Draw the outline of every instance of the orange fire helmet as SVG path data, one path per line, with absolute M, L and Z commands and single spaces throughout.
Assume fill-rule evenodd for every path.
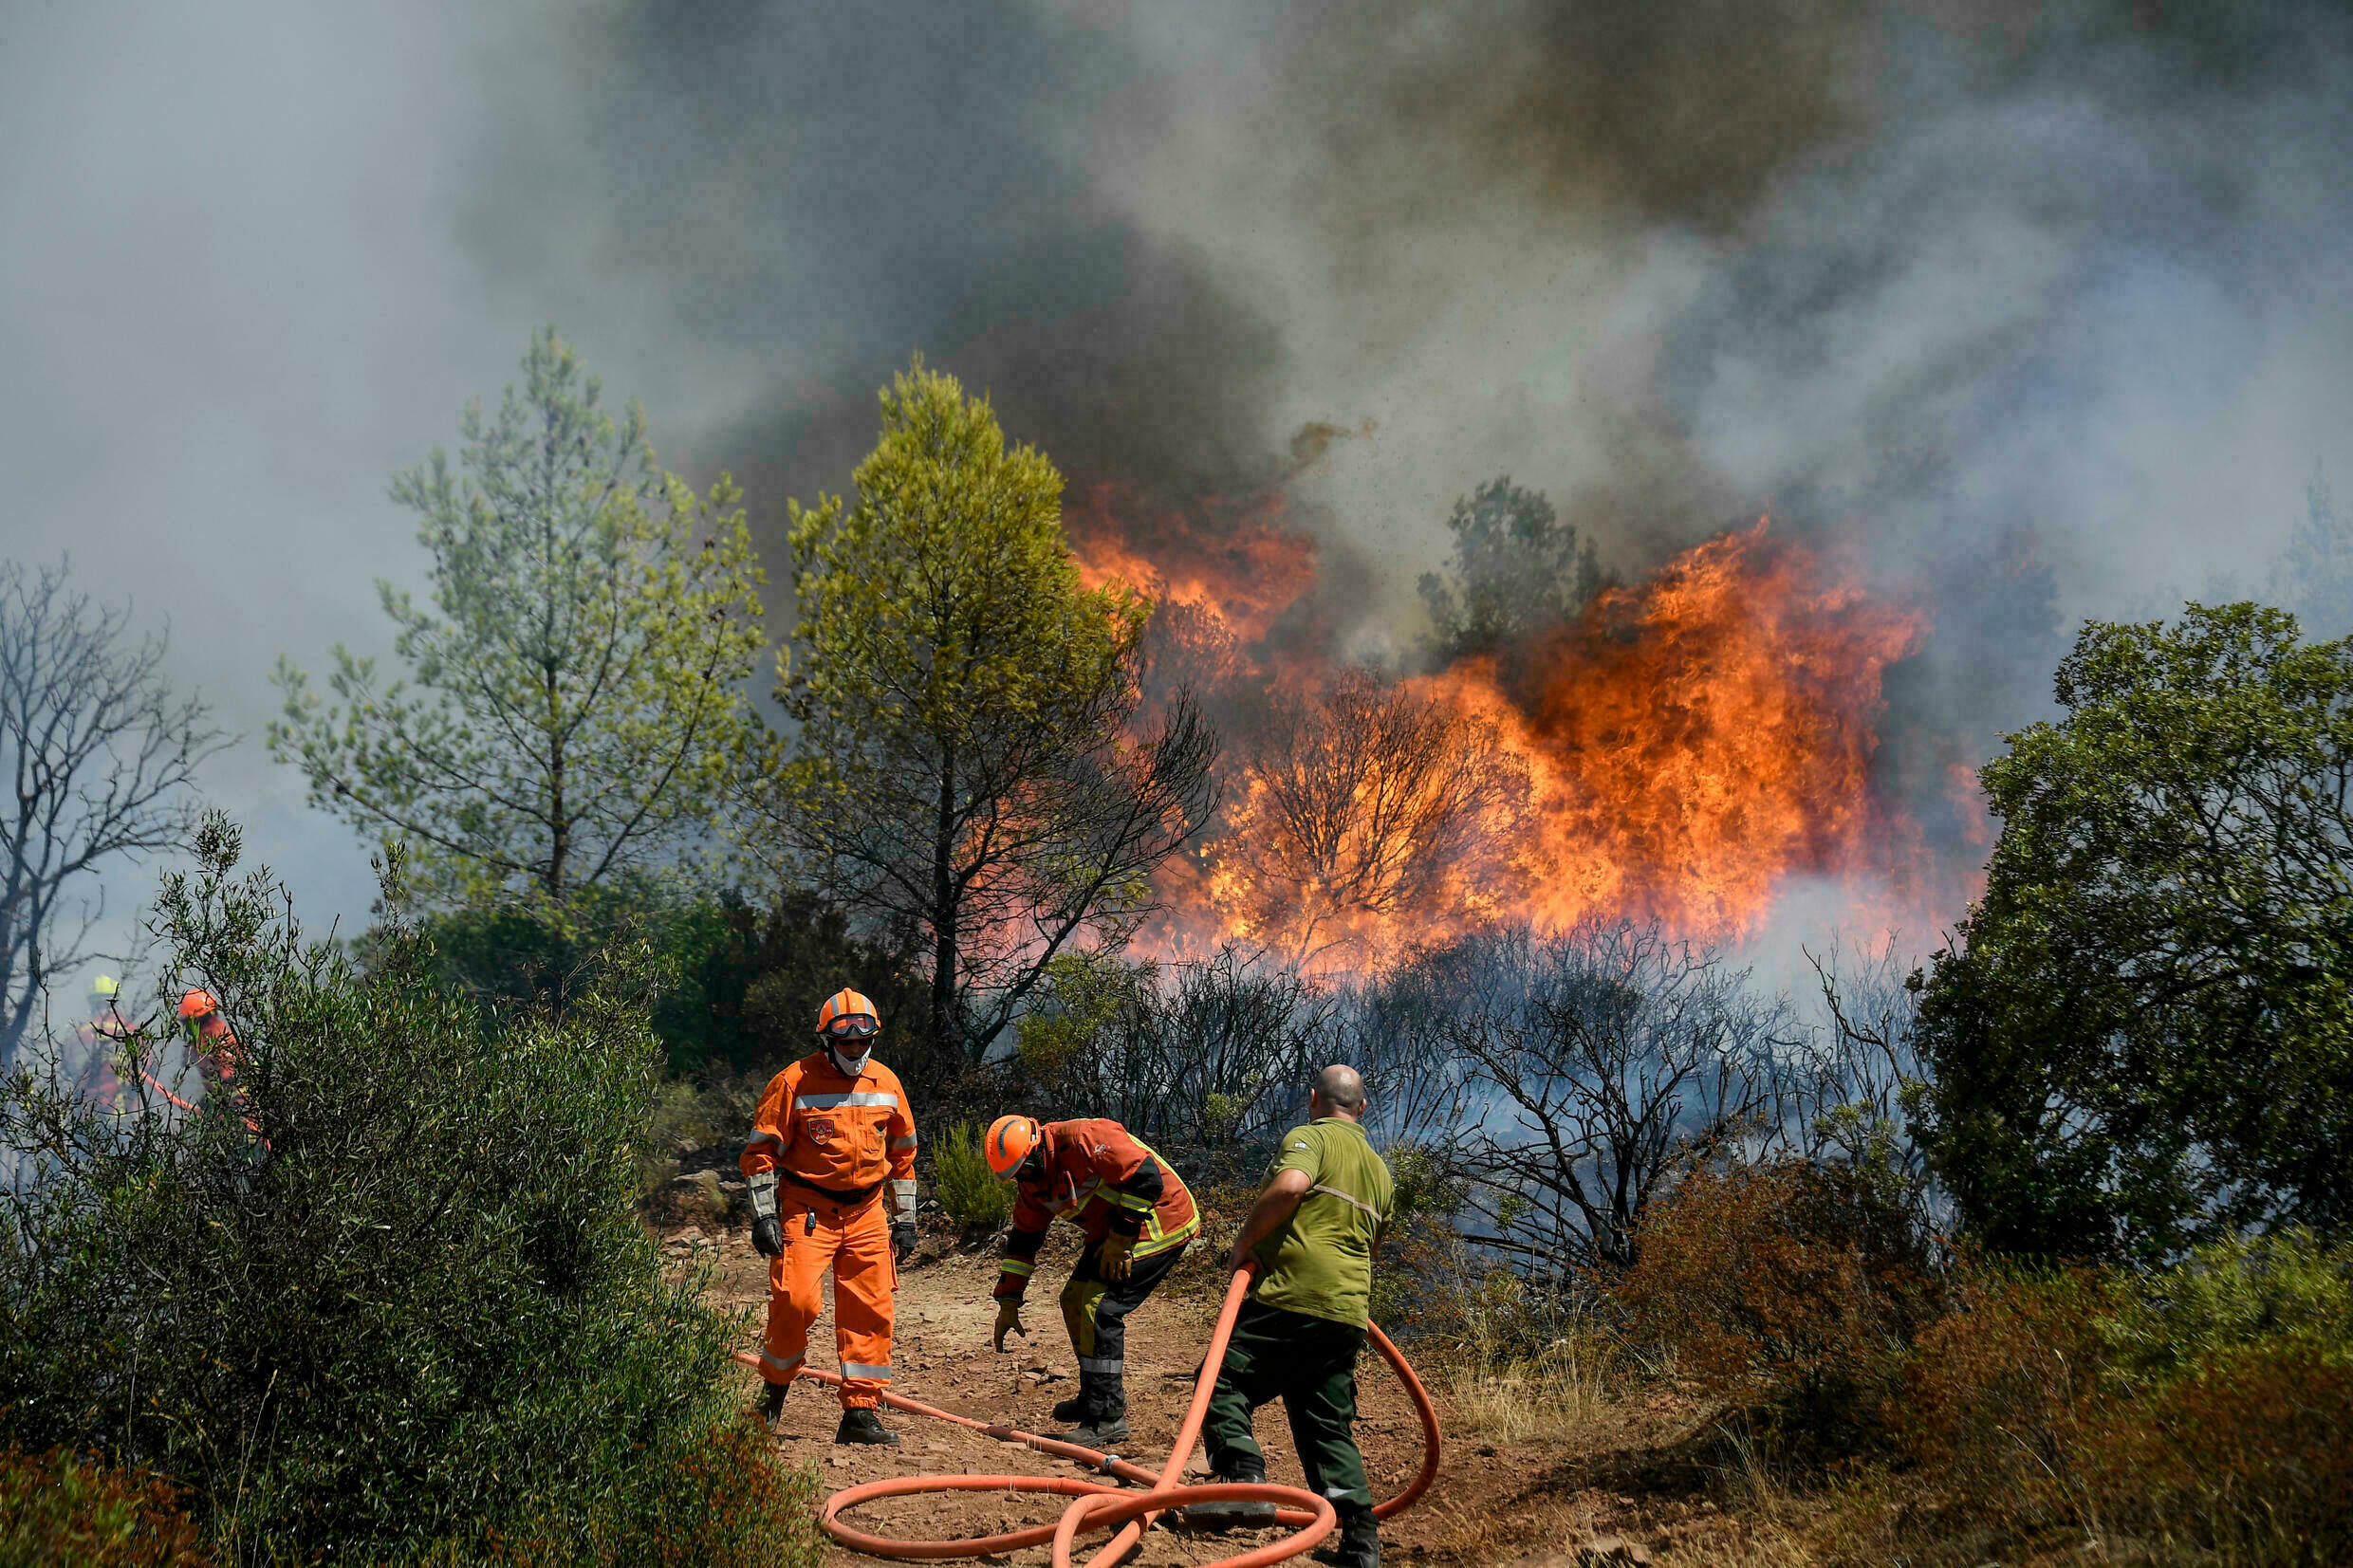
M 879 1019 L 873 1004 L 863 994 L 845 987 L 830 996 L 821 1007 L 817 1026 L 819 1035 L 872 1036 L 879 1027 Z
M 178 1005 L 177 1016 L 182 1022 L 191 1022 L 218 1014 L 220 1009 L 216 999 L 208 991 L 201 989 L 191 989 L 185 993 Z
M 985 1157 L 991 1171 L 1001 1179 L 1010 1178 L 1040 1142 L 1042 1135 L 1040 1125 L 1034 1118 L 1019 1115 L 1007 1115 L 996 1119 L 988 1130 L 984 1145 Z

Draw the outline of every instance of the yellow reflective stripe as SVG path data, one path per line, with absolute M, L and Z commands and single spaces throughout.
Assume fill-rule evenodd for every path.
M 1190 1241 L 1200 1229 L 1200 1216 L 1196 1208 L 1195 1214 L 1183 1225 L 1171 1231 L 1159 1232 L 1156 1223 L 1154 1229 L 1156 1233 L 1148 1239 L 1140 1240 L 1134 1253 L 1137 1258 L 1150 1256 Z
M 1032 1277 L 1034 1271 L 1034 1264 L 1009 1259 L 1000 1262 L 1000 1272 L 1025 1278 Z
M 1150 1212 L 1157 1207 L 1158 1200 L 1146 1199 L 1115 1189 L 1107 1191 L 1103 1194 L 1112 1204 L 1138 1211 Z

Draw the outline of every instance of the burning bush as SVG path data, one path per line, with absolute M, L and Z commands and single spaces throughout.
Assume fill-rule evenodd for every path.
M 497 1026 L 438 982 L 428 944 L 396 915 L 358 958 L 335 944 L 305 944 L 267 874 L 236 878 L 237 834 L 215 817 L 199 837 L 200 870 L 168 882 L 157 928 L 183 973 L 217 994 L 242 1046 L 236 1115 L 138 1101 L 104 1111 L 22 1071 L 0 1091 L 0 1147 L 14 1157 L 0 1262 L 0 1430 L 19 1439 L 69 1443 L 172 1479 L 222 1557 L 371 1559 L 420 1552 L 524 1559 L 598 1563 L 728 1559 L 664 1543 L 732 1528 L 713 1511 L 783 1484 L 761 1470 L 719 1483 L 699 1469 L 735 1417 L 734 1324 L 701 1306 L 695 1279 L 669 1281 L 633 1207 L 659 1046 L 648 1026 L 641 955 L 619 954 L 565 1013 L 520 1012 Z M 769 1556 L 813 1562 L 816 1538 L 806 1525 L 768 1541 Z
M 1695 1171 L 1668 1201 L 1655 1208 L 1641 1235 L 1640 1256 L 1618 1288 L 1639 1335 L 1674 1345 L 1678 1365 L 1716 1393 L 1745 1405 L 1761 1401 L 1788 1434 L 1843 1448 L 1876 1430 L 1880 1402 L 1900 1374 L 1905 1350 L 1938 1310 L 1939 1295 L 1926 1241 L 1914 1227 L 1908 1208 L 1884 1173 L 1865 1167 L 1788 1159 L 1755 1167 Z

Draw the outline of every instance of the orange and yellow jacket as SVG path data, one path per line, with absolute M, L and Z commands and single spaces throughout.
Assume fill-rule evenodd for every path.
M 1044 1172 L 1038 1181 L 1020 1181 L 994 1297 L 1023 1297 L 1044 1235 L 1057 1215 L 1077 1226 L 1089 1245 L 1100 1243 L 1111 1231 L 1137 1238 L 1132 1256 L 1141 1259 L 1185 1244 L 1199 1230 L 1199 1217 L 1191 1194 L 1173 1168 L 1113 1119 L 1092 1118 L 1045 1124 L 1041 1129 Z
M 766 1088 L 739 1165 L 750 1187 L 754 1214 L 763 1217 L 775 1214 L 779 1178 L 849 1207 L 859 1206 L 889 1183 L 894 1221 L 914 1222 L 916 1195 L 913 1167 L 918 1140 L 911 1108 L 899 1080 L 891 1070 L 870 1057 L 857 1079 L 844 1076 L 823 1048 L 779 1072 Z

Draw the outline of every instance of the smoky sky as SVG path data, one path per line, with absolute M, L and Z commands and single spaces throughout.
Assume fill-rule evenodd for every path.
M 317 672 L 334 641 L 385 651 L 372 581 L 420 581 L 413 522 L 382 498 L 388 474 L 448 444 L 468 397 L 495 397 L 533 324 L 553 320 L 619 395 L 642 398 L 666 462 L 743 479 L 760 537 L 772 546 L 787 500 L 841 489 L 875 433 L 874 389 L 917 352 L 962 377 L 1079 484 L 1116 483 L 1199 530 L 1268 514 L 1316 538 L 1327 587 L 1303 622 L 1343 655 L 1398 655 L 1417 632 L 1414 579 L 1438 563 L 1449 503 L 1496 473 L 1545 491 L 1624 577 L 1756 515 L 1863 557 L 1881 590 L 1918 601 L 1935 629 L 1891 682 L 1884 776 L 1914 798 L 2047 709 L 2049 667 L 2082 616 L 2156 613 L 2184 593 L 2263 588 L 2314 472 L 2353 469 L 2353 36 L 2334 7 L 1791 0 L 1689 4 L 1144 4 L 407 6 L 368 14 L 274 3 L 17 5 L 0 14 L 0 453 L 10 475 L 0 549 L 39 560 L 70 552 L 87 584 L 172 624 L 177 672 L 248 738 L 207 777 L 319 917 L 365 918 L 365 855 L 258 746 L 279 653 Z

